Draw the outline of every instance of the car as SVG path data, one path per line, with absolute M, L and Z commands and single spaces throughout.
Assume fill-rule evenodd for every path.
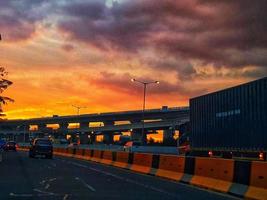
M 6 143 L 6 141 L 1 139 L 0 140 L 0 149 L 3 149 Z
M 53 157 L 53 147 L 52 142 L 48 139 L 41 138 L 37 138 L 36 140 L 35 138 L 31 145 L 29 151 L 29 157 L 32 158 L 33 158 L 38 155 L 42 155 L 46 157 L 47 158 L 52 159 Z
M 68 144 L 68 140 L 64 139 L 60 139 L 59 142 L 61 144 Z
M 11 150 L 16 151 L 17 146 L 16 142 L 12 141 L 8 141 L 3 147 L 4 150 L 7 151 Z
M 67 146 L 70 148 L 78 148 L 79 144 L 75 142 L 76 143 L 71 143 Z
M 127 152 L 132 152 L 137 148 L 140 146 L 141 146 L 141 142 L 139 141 L 131 141 L 127 142 L 123 147 L 123 150 Z

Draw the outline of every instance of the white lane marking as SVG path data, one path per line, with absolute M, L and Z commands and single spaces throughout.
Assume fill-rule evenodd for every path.
M 68 194 L 65 194 L 63 198 L 63 200 L 66 200 L 68 198 Z
M 47 184 L 45 187 L 46 191 L 50 186 L 50 184 Z
M 43 185 L 48 181 L 48 182 L 52 182 L 56 180 L 58 178 L 50 178 L 49 180 L 43 180 L 40 182 L 38 182 L 42 185 Z
M 56 194 L 49 192 L 43 191 L 38 189 L 34 189 L 34 191 L 44 194 L 51 195 L 51 196 L 55 196 Z
M 77 166 L 85 168 L 89 168 L 85 165 L 84 165 L 77 163 L 71 162 L 67 162 L 76 166 Z
M 10 193 L 9 196 L 20 197 L 31 197 L 34 195 L 32 194 L 20 194 Z
M 53 178 L 49 179 L 49 182 L 52 182 L 56 180 L 58 178 Z
M 176 194 L 168 192 L 162 189 L 152 186 L 135 181 L 127 178 L 122 177 L 112 173 L 101 170 L 91 167 L 86 166 L 86 165 L 75 163 L 76 162 L 67 161 L 66 163 L 82 167 L 89 169 L 96 172 L 104 174 L 108 176 L 110 176 L 123 181 L 130 183 L 150 189 L 154 191 L 168 195 L 176 198 L 180 198 L 180 196 Z
M 38 195 L 30 194 L 20 194 L 10 193 L 9 196 L 18 197 L 32 197 L 36 196 L 41 197 L 47 196 L 51 196 L 52 195 L 46 194 L 36 194 Z
M 58 166 L 54 163 L 50 164 L 54 167 L 56 167 Z
M 105 174 L 105 175 L 113 177 L 120 180 L 126 180 L 121 176 L 120 176 L 107 172 L 105 172 L 105 171 L 90 167 L 89 168 L 90 170 L 100 173 Z
M 78 177 L 75 177 L 75 180 L 77 180 L 81 182 L 82 184 L 83 182 L 83 185 L 89 189 L 94 192 L 96 191 L 93 187 L 88 184 L 83 180 Z

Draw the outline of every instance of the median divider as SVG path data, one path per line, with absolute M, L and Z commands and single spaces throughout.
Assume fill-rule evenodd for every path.
M 63 148 L 54 148 L 54 155 L 69 157 L 97 162 L 146 174 L 154 175 L 160 177 L 209 189 L 214 190 L 249 199 L 267 199 L 267 161 L 249 161 L 228 159 L 216 158 L 194 157 L 189 157 L 170 155 L 158 155 L 146 153 L 134 153 L 110 151 L 105 151 L 89 149 Z M 27 151 L 28 147 L 23 146 L 18 148 L 18 150 Z
M 90 160 L 96 162 L 100 162 L 102 158 L 103 154 L 103 151 L 99 150 L 95 150 L 94 149 L 93 154 Z
M 191 184 L 223 192 L 228 192 L 231 186 L 233 180 L 234 166 L 234 162 L 235 161 L 231 160 L 216 158 L 200 158 L 200 157 L 195 159 L 195 166 L 194 175 L 191 180 L 190 182 Z
M 76 151 L 74 157 L 75 158 L 79 159 L 83 159 L 84 155 L 83 157 L 84 153 L 84 149 L 76 149 Z
M 246 191 L 245 196 L 246 198 L 267 199 L 267 163 L 265 162 L 252 161 L 251 165 L 250 182 L 247 192 Z
M 84 155 L 83 155 L 82 159 L 89 160 L 91 160 L 93 150 L 89 149 L 85 149 L 84 151 Z
M 130 170 L 132 170 L 134 171 L 148 174 L 150 172 L 152 165 L 152 158 L 153 154 L 137 153 L 134 154 L 133 162 L 132 167 L 131 165 Z
M 113 162 L 113 153 L 115 152 L 109 151 L 103 151 L 103 156 L 101 160 L 99 161 L 104 164 L 111 165 Z
M 157 170 L 155 175 L 157 176 L 166 178 L 178 181 L 180 181 L 182 177 L 184 174 L 185 158 L 181 156 L 164 155 L 160 155 L 159 166 Z
M 127 168 L 128 164 L 129 157 L 129 153 L 125 152 L 116 152 L 116 161 L 113 162 L 112 165 L 118 167 L 123 168 Z

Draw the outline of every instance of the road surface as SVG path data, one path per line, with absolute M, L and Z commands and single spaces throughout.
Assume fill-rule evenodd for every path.
M 130 171 L 91 162 L 78 160 L 69 158 L 57 157 L 53 159 L 35 158 L 28 158 L 28 154 L 24 152 L 5 152 L 3 163 L 0 163 L 0 200 L 13 199 L 22 199 L 29 200 L 34 199 L 38 200 L 45 199 L 76 200 L 91 199 L 128 200 L 132 200 L 136 199 L 141 200 L 145 199 L 160 200 L 168 200 L 179 199 L 183 200 L 190 199 L 204 200 L 209 199 L 216 200 L 237 199 L 228 195 L 214 192 L 175 182 L 151 176 L 134 173 Z

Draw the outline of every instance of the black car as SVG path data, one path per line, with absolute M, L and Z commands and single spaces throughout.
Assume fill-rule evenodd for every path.
M 52 159 L 53 155 L 53 149 L 52 142 L 48 139 L 35 139 L 32 143 L 29 150 L 29 156 L 30 158 L 34 158 L 37 155 L 43 155 L 47 158 L 48 158 Z
M 9 150 L 16 151 L 17 146 L 16 142 L 12 141 L 10 141 L 6 143 L 3 147 L 4 150 L 7 151 L 11 151 Z

